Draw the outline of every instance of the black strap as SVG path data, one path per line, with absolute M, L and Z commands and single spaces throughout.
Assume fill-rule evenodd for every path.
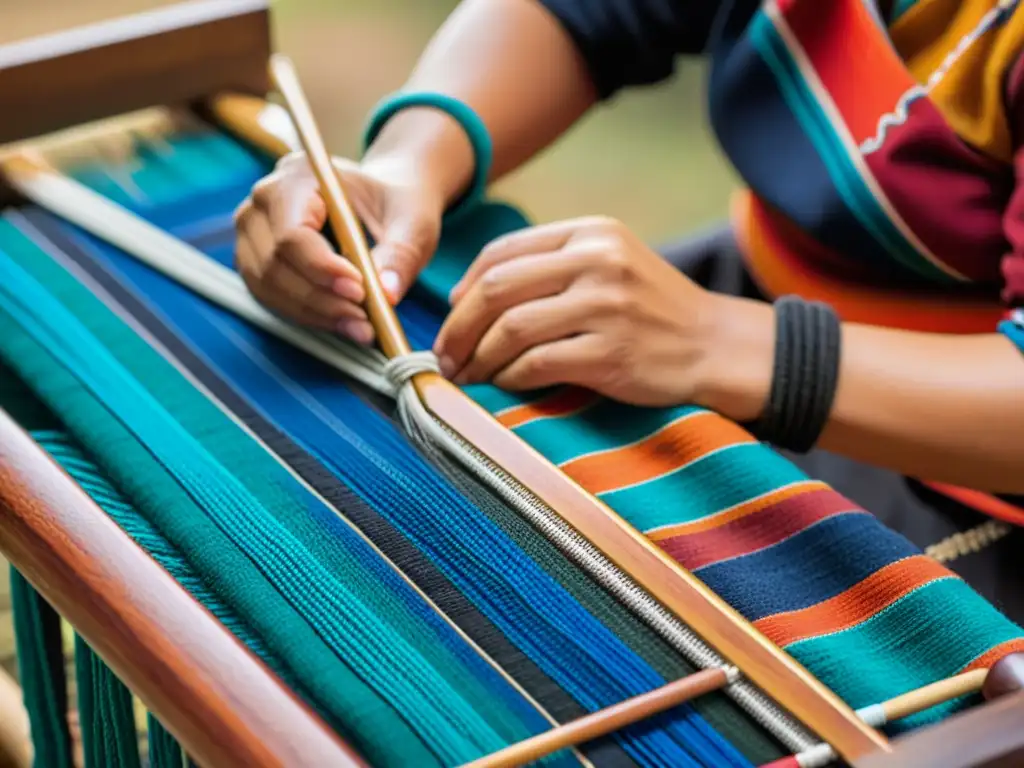
M 768 405 L 755 430 L 760 438 L 782 448 L 801 453 L 809 451 L 817 441 L 829 418 L 838 382 L 841 347 L 841 324 L 833 308 L 819 302 L 808 302 L 796 296 L 785 296 L 775 302 L 775 311 L 777 327 L 773 377 Z

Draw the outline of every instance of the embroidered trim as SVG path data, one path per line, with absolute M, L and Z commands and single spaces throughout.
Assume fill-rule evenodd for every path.
M 904 124 L 909 118 L 909 109 L 916 102 L 927 97 L 930 93 L 943 79 L 962 56 L 972 47 L 975 42 L 992 29 L 1006 21 L 1019 4 L 1020 0 L 1000 0 L 998 5 L 987 13 L 971 31 L 963 37 L 956 47 L 948 53 L 939 66 L 929 77 L 925 84 L 912 86 L 899 99 L 893 111 L 881 116 L 875 136 L 864 141 L 859 148 L 863 156 L 879 150 L 887 137 L 889 130 Z
M 940 563 L 947 564 L 952 561 L 980 551 L 993 544 L 1008 535 L 1013 528 L 1010 524 L 996 520 L 990 520 L 974 528 L 950 536 L 926 548 L 925 553 Z

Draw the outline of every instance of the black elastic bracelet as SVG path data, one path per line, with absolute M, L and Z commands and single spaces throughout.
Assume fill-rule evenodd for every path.
M 776 339 L 773 376 L 768 405 L 755 430 L 760 438 L 779 447 L 801 453 L 809 451 L 817 441 L 829 418 L 838 382 L 841 347 L 841 326 L 837 315 L 830 306 L 817 302 L 808 302 L 796 296 L 787 296 L 775 301 Z

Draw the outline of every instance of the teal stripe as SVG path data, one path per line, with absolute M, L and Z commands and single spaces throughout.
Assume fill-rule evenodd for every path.
M 513 431 L 556 465 L 593 453 L 619 448 L 647 438 L 664 427 L 682 417 L 700 412 L 699 408 L 689 406 L 667 409 L 643 409 L 604 399 L 582 413 L 571 418 L 557 418 L 540 420 L 519 427 Z
M 1020 630 L 1001 614 L 994 610 L 962 580 L 953 577 L 931 582 L 915 590 L 859 625 L 827 636 L 804 640 L 786 646 L 786 650 L 850 705 L 857 708 L 890 698 L 958 673 L 977 658 L 1003 642 L 1020 637 Z M 904 720 L 893 726 L 897 732 L 940 720 L 963 704 L 954 702 Z M 893 653 L 893 642 L 915 649 L 913 654 Z
M 691 522 L 710 516 L 790 484 L 806 480 L 806 476 L 794 465 L 761 443 L 746 443 L 732 446 L 711 453 L 666 476 L 626 489 L 602 494 L 601 498 L 635 527 L 644 532 L 660 527 Z
M 769 17 L 763 11 L 756 14 L 750 26 L 750 36 L 753 44 L 775 76 L 780 92 L 820 156 L 838 193 L 852 214 L 891 256 L 904 266 L 930 279 L 947 283 L 960 282 L 925 258 L 911 245 L 896 227 L 850 159 L 849 151 L 812 91 L 808 87 L 797 63 Z

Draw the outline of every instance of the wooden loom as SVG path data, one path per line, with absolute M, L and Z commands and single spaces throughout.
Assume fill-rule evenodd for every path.
M 0 412 L 0 550 L 161 719 L 200 765 L 361 765 L 362 759 L 128 538 L 10 418 Z M 699 581 L 442 378 L 425 372 L 414 383 L 426 407 L 532 492 L 786 710 L 857 768 L 921 765 L 951 766 L 1019 764 L 1024 758 L 1023 666 L 1011 656 L 989 674 L 987 692 L 1004 694 L 999 700 L 892 743 Z M 181 106 L 219 124 L 274 155 L 294 149 L 294 142 L 272 126 L 279 113 L 262 99 L 271 90 L 267 67 L 271 53 L 269 15 L 262 0 L 206 0 L 0 48 L 0 143 L 23 141 L 88 121 L 158 106 Z M 403 354 L 408 348 L 399 324 L 382 293 L 361 236 L 321 150 L 315 126 L 286 68 L 277 68 L 279 86 L 286 92 L 303 140 L 317 163 L 343 249 L 359 263 L 367 280 L 370 312 L 386 355 Z M 531 745 L 485 764 L 516 764 L 560 745 L 578 743 L 725 684 L 726 675 L 699 673 L 645 696 L 552 731 L 545 751 L 531 753 Z M 39 172 L 37 168 L 11 163 L 8 172 Z

